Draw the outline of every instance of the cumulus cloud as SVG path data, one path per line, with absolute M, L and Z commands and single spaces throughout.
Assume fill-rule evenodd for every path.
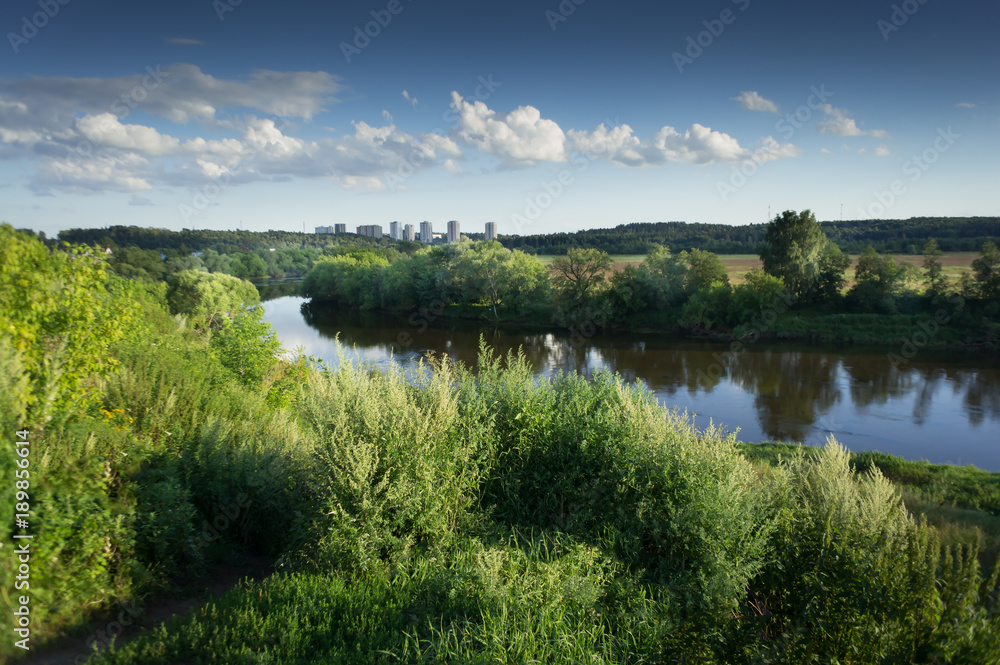
M 457 135 L 465 143 L 474 147 L 481 152 L 497 156 L 510 163 L 531 164 L 539 162 L 560 162 L 566 160 L 566 135 L 556 122 L 542 118 L 539 110 L 531 106 L 521 106 L 501 118 L 482 101 L 467 102 L 456 92 L 452 92 L 452 108 L 458 115 Z
M 742 91 L 738 96 L 731 99 L 740 102 L 744 109 L 763 112 L 778 113 L 778 107 L 774 102 L 763 97 L 755 91 Z
M 658 165 L 670 163 L 685 163 L 701 165 L 752 159 L 761 163 L 798 155 L 799 149 L 790 144 L 780 144 L 771 137 L 766 137 L 758 149 L 751 151 L 741 146 L 736 139 L 725 133 L 716 131 L 697 123 L 683 133 L 670 126 L 663 127 L 648 141 L 639 140 L 629 125 L 621 125 L 609 129 L 602 124 L 594 132 L 570 131 L 569 135 L 573 150 L 620 165 L 637 167 Z
M 860 154 L 871 154 L 877 157 L 888 157 L 891 153 L 889 149 L 886 145 L 882 144 L 873 150 L 870 151 L 866 149 L 859 149 L 858 152 Z
M 821 106 L 821 110 L 826 114 L 827 118 L 818 124 L 817 127 L 821 133 L 829 133 L 834 135 L 851 137 L 860 136 L 868 136 L 878 138 L 888 138 L 888 133 L 883 130 L 864 131 L 858 127 L 856 121 L 848 116 L 848 111 L 836 108 L 828 103 Z
M 409 94 L 407 90 L 402 90 L 402 96 L 415 108 L 417 107 L 418 101 L 416 97 Z
M 965 102 L 961 102 L 956 104 L 956 108 L 965 108 L 972 109 L 970 108 L 975 108 L 978 106 L 974 103 Z

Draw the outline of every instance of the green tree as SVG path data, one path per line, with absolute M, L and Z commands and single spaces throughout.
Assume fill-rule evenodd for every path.
M 682 303 L 686 297 L 686 288 L 688 267 L 685 252 L 673 256 L 668 247 L 656 246 L 645 258 L 638 271 L 637 280 L 640 297 L 652 308 L 663 309 Z
M 256 305 L 243 309 L 231 317 L 223 317 L 217 330 L 213 331 L 210 343 L 211 348 L 215 351 L 222 365 L 231 370 L 245 386 L 255 389 L 260 388 L 265 378 L 277 365 L 281 343 L 271 326 L 263 320 L 263 308 Z
M 927 286 L 926 292 L 929 297 L 936 298 L 944 294 L 948 282 L 943 274 L 943 267 L 939 258 L 944 254 L 940 251 L 937 240 L 932 238 L 924 245 L 923 254 L 924 280 Z
M 544 266 L 536 259 L 517 250 L 513 251 L 506 249 L 496 240 L 473 243 L 455 262 L 453 271 L 457 285 L 462 294 L 462 300 L 468 303 L 483 302 L 489 306 L 494 320 L 500 320 L 502 314 L 517 316 L 526 308 L 547 278 Z
M 569 249 L 566 256 L 555 257 L 551 265 L 555 275 L 555 284 L 567 301 L 580 303 L 585 302 L 596 293 L 604 282 L 606 273 L 612 267 L 612 259 L 608 254 L 600 250 L 574 247 Z
M 729 286 L 728 275 L 725 266 L 717 254 L 698 249 L 692 249 L 689 253 L 681 253 L 689 267 L 685 277 L 685 288 L 690 295 L 717 283 Z
M 253 285 L 242 279 L 229 275 L 193 270 L 184 270 L 170 277 L 168 283 L 167 300 L 172 313 L 187 315 L 198 327 L 210 327 L 221 322 L 221 317 L 229 317 L 242 309 L 244 305 L 259 303 L 259 293 Z
M 986 299 L 1000 298 L 1000 251 L 993 241 L 987 241 L 982 248 L 980 256 L 971 263 L 979 296 Z
M 819 299 L 821 293 L 829 293 L 836 280 L 837 269 L 842 265 L 844 270 L 848 266 L 832 251 L 825 253 L 829 241 L 811 211 L 805 210 L 800 213 L 785 211 L 770 222 L 766 230 L 764 244 L 759 254 L 767 273 L 781 278 L 790 292 L 798 298 L 806 300 Z M 827 282 L 825 287 L 820 286 L 821 280 Z M 827 273 L 824 277 L 824 267 Z
M 845 274 L 851 262 L 850 258 L 842 252 L 839 246 L 829 240 L 825 245 L 820 255 L 819 268 L 819 276 L 813 291 L 817 300 L 833 300 L 840 297 L 843 288 L 847 281 Z
M 872 246 L 868 246 L 860 256 L 855 271 L 855 285 L 851 290 L 850 295 L 862 311 L 895 313 L 895 299 L 900 293 L 906 281 L 907 267 L 898 265 L 891 256 L 880 256 Z

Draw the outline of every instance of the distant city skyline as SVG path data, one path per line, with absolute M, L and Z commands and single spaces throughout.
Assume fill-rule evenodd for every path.
M 1000 138 L 1000 42 L 994 38 L 1000 6 L 988 0 L 771 4 L 723 0 L 716 6 L 693 3 L 512 2 L 500 4 L 345 2 L 323 5 L 293 0 L 283 4 L 185 0 L 165 6 L 112 0 L 42 4 L 35 0 L 9 0 L 0 10 L 0 220 L 53 235 L 65 228 L 132 224 L 176 229 L 308 229 L 342 222 L 354 227 L 459 220 L 470 229 L 494 220 L 505 235 L 565 232 L 637 222 L 761 223 L 784 210 L 811 209 L 820 220 L 999 215 L 995 186 Z

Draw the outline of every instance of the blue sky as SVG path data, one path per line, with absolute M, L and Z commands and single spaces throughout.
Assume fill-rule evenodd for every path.
M 170 228 L 298 229 L 338 223 L 374 224 L 460 221 L 465 231 L 481 231 L 485 221 L 497 221 L 500 233 L 528 234 L 671 220 L 736 224 L 767 221 L 767 211 L 810 208 L 823 220 L 1000 214 L 996 189 L 1000 140 L 1000 40 L 995 39 L 1000 9 L 993 0 L 817 3 L 728 0 L 700 3 L 577 0 L 493 3 L 402 0 L 320 3 L 249 0 L 179 0 L 168 4 L 87 0 L 6 0 L 0 17 L 0 220 L 53 234 L 63 228 L 132 224 Z

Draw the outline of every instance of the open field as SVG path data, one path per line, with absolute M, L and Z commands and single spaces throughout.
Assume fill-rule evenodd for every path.
M 726 267 L 730 282 L 735 285 L 741 283 L 746 273 L 762 265 L 757 255 L 753 254 L 720 255 L 720 257 Z M 951 282 L 957 283 L 962 273 L 971 271 L 971 262 L 979 256 L 979 252 L 960 252 L 958 253 L 944 254 L 940 258 L 945 274 Z M 612 255 L 613 270 L 618 271 L 629 265 L 636 266 L 640 265 L 644 259 L 645 255 Z M 900 254 L 893 256 L 897 262 L 910 262 L 922 271 L 923 257 L 919 255 L 908 255 Z M 853 274 L 859 255 L 851 255 L 852 263 L 847 272 L 849 283 L 853 283 Z M 550 265 L 555 256 L 549 255 L 539 255 L 536 257 L 546 265 Z

